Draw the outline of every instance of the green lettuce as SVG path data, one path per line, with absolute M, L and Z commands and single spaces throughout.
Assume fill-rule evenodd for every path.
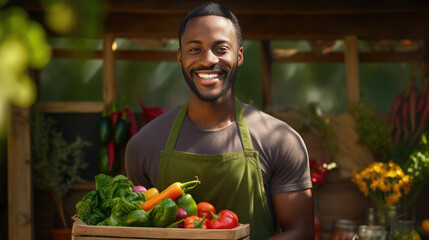
M 104 174 L 99 174 L 95 177 L 96 189 L 89 192 L 76 204 L 76 209 L 78 217 L 84 222 L 89 225 L 100 225 L 121 226 L 125 218 L 130 212 L 140 208 L 141 203 L 145 202 L 145 197 L 143 193 L 132 192 L 133 184 L 128 178 L 122 175 L 118 175 L 113 178 Z

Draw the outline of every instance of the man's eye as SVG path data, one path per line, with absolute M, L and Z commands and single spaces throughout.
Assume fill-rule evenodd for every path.
M 220 47 L 216 50 L 219 52 L 224 52 L 228 51 L 228 48 L 226 47 Z
M 199 52 L 199 49 L 197 48 L 193 48 L 189 49 L 189 52 L 193 53 L 198 52 Z

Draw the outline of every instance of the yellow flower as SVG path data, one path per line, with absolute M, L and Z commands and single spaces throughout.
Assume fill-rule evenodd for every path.
M 370 196 L 378 203 L 390 206 L 398 202 L 403 195 L 409 192 L 411 185 L 410 175 L 405 175 L 401 167 L 392 161 L 387 162 L 389 163 L 378 162 L 374 162 L 360 172 L 353 171 L 353 177 L 351 181 L 356 184 L 361 192 L 366 196 Z

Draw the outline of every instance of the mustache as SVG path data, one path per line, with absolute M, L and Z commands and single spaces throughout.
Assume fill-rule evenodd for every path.
M 217 64 L 213 65 L 209 67 L 205 67 L 203 66 L 196 68 L 190 69 L 190 73 L 191 77 L 193 75 L 195 71 L 205 70 L 214 71 L 212 70 L 219 71 L 220 71 L 225 74 L 229 71 L 228 70 L 226 67 L 221 66 Z

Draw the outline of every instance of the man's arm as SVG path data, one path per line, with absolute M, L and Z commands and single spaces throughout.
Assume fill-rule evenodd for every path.
M 278 223 L 281 228 L 282 232 L 270 238 L 269 240 L 291 239 L 296 240 L 314 240 L 314 204 L 311 189 L 298 191 L 276 194 L 272 195 L 272 199 L 274 210 Z

